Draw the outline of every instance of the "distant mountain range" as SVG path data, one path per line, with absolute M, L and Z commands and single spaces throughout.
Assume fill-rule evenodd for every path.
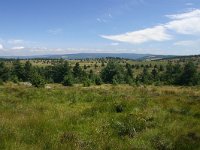
M 173 55 L 162 55 L 144 54 L 126 53 L 78 53 L 76 54 L 72 54 L 54 55 L 46 55 L 28 56 L 3 56 L 0 58 L 19 59 L 33 59 L 37 58 L 52 59 L 61 59 L 59 58 L 66 59 L 88 59 L 103 58 L 112 57 L 116 58 L 120 58 L 136 60 L 157 60 L 162 59 L 176 57 Z

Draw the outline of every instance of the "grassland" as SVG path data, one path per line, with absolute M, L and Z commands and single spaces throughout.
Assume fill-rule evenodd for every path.
M 125 59 L 118 59 L 114 60 L 116 61 L 123 66 L 127 65 L 125 64 L 127 63 L 131 65 L 133 65 L 140 66 L 140 68 L 134 70 L 134 73 L 137 74 L 141 73 L 143 69 L 141 66 L 151 65 L 150 69 L 151 68 L 153 68 L 156 64 L 159 68 L 160 65 L 165 66 L 170 62 L 174 63 L 178 63 L 181 65 L 182 65 L 190 61 L 191 61 L 197 65 L 199 72 L 200 70 L 200 57 L 191 57 L 193 56 L 186 58 L 183 57 L 182 59 L 178 58 L 175 58 L 151 61 L 140 61 Z M 107 64 L 109 60 L 109 59 L 104 58 L 106 59 L 91 59 L 73 60 L 67 60 L 72 68 L 78 62 L 83 69 L 85 65 L 88 68 L 84 70 L 88 72 L 91 70 L 98 74 Z M 29 61 L 33 64 L 33 66 L 45 67 L 50 65 L 54 65 L 55 63 L 60 61 L 59 59 L 57 60 L 44 60 L 42 59 L 34 60 L 35 59 Z M 22 63 L 24 63 L 28 60 L 21 60 Z M 105 66 L 101 66 L 103 62 Z M 10 64 L 9 62 L 8 64 Z
M 23 150 L 27 149 L 31 150 L 50 149 L 70 149 L 74 150 L 91 149 L 103 149 L 107 150 L 112 149 L 118 150 L 141 149 L 178 149 L 183 150 L 185 149 L 192 150 L 200 149 L 200 87 L 147 86 L 136 87 L 125 85 L 106 85 L 86 87 L 79 85 L 72 87 L 64 87 L 60 85 L 52 84 L 43 89 L 39 89 L 18 84 L 7 83 L 4 85 L 0 86 L 0 149 Z

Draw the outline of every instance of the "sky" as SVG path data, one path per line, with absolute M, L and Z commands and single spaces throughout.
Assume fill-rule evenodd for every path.
M 183 55 L 200 54 L 200 0 L 0 0 L 0 56 L 24 56 L 35 55 L 58 54 L 81 53 L 131 53 L 148 54 Z

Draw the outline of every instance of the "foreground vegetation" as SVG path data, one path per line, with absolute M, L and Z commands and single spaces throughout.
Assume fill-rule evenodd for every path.
M 84 87 L 80 85 L 76 85 L 72 87 L 65 87 L 58 84 L 51 84 L 46 86 L 46 88 L 36 88 L 20 84 L 14 84 L 9 82 L 0 87 L 0 149 L 59 149 L 120 149 L 157 149 L 161 150 L 165 149 L 196 150 L 200 148 L 200 87 L 185 87 L 163 86 L 149 86 L 107 85 Z

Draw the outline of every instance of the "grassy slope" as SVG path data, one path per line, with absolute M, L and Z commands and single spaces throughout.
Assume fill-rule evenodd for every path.
M 161 65 L 163 65 L 165 67 L 168 63 L 168 61 L 171 61 L 173 63 L 177 63 L 177 62 L 182 65 L 190 61 L 194 62 L 198 67 L 199 72 L 200 70 L 200 57 L 193 58 L 192 56 L 184 59 L 186 60 L 184 61 L 180 60 L 180 58 L 168 59 L 159 60 L 155 61 L 143 61 L 125 60 L 126 59 L 116 60 L 119 64 L 125 66 L 127 62 L 128 63 L 132 65 L 140 65 L 138 66 L 145 65 L 143 66 L 152 64 L 151 65 L 153 66 L 149 69 L 150 72 L 153 68 L 155 64 L 156 65 L 159 67 Z M 77 60 L 68 60 L 69 64 L 73 67 L 78 61 L 83 69 L 84 64 L 85 66 L 86 64 L 87 68 L 85 71 L 90 72 L 88 71 L 93 70 L 96 74 L 100 74 L 98 73 L 105 67 L 102 67 L 102 62 L 99 60 L 81 60 L 83 61 Z M 45 67 L 51 65 L 52 65 L 58 60 L 47 60 L 49 61 L 41 60 L 30 60 L 30 61 L 33 65 L 34 66 Z M 143 67 L 138 68 L 140 69 L 135 69 L 134 67 L 134 74 L 136 75 L 140 74 L 143 70 Z M 106 65 L 108 61 L 106 58 L 104 61 L 105 62 L 104 64 Z M 27 61 L 25 60 L 21 60 L 22 63 L 24 63 Z M 9 62 L 6 64 L 11 65 Z M 96 65 L 99 67 L 95 68 L 95 66 Z
M 92 149 L 159 149 L 198 149 L 200 145 L 200 87 L 156 87 L 152 86 L 144 87 L 133 87 L 125 85 L 115 86 L 107 85 L 103 85 L 99 87 L 92 87 L 84 88 L 79 86 L 77 87 L 66 88 L 58 85 L 51 85 L 52 89 L 38 89 L 21 85 L 7 84 L 0 87 L 0 149 Z

